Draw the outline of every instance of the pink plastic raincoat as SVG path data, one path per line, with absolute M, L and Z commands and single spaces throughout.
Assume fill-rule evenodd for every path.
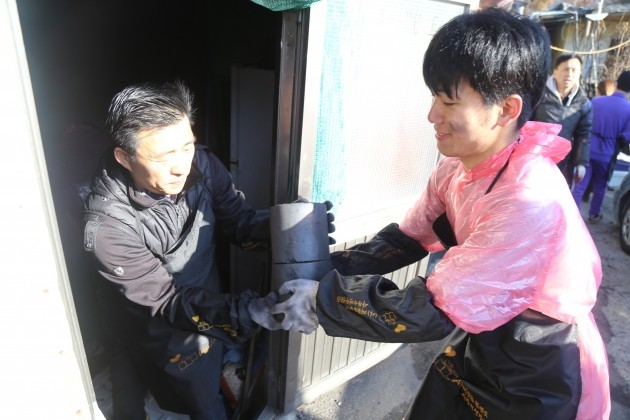
M 604 345 L 591 312 L 602 276 L 599 254 L 563 177 L 555 164 L 569 152 L 570 142 L 556 136 L 561 127 L 555 124 L 528 122 L 521 130 L 520 140 L 466 172 L 458 158 L 444 158 L 438 164 L 423 195 L 409 211 L 400 225 L 402 231 L 415 239 L 428 251 L 438 251 L 444 249 L 430 226 L 445 210 L 459 245 L 449 249 L 427 280 L 427 288 L 433 296 L 435 305 L 448 315 L 455 325 L 470 333 L 493 330 L 529 308 L 566 323 L 577 324 L 582 383 L 582 392 L 577 419 L 608 419 L 610 410 L 610 400 L 607 358 Z M 509 156 L 509 165 L 489 194 L 486 190 Z

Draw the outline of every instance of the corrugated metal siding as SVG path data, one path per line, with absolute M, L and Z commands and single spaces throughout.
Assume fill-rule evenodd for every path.
M 308 401 L 312 395 L 319 395 L 321 390 L 325 390 L 344 382 L 348 379 L 382 360 L 396 350 L 400 345 L 359 340 L 341 337 L 331 337 L 326 334 L 323 329 L 319 328 L 316 333 L 302 336 L 301 349 L 296 375 L 298 380 L 297 401 Z M 426 270 L 426 261 L 422 261 L 399 270 L 386 276 L 397 284 L 401 288 L 405 287 L 408 282 Z M 331 247 L 331 252 L 345 249 L 368 240 L 374 235 L 370 235 L 338 245 Z M 356 369 L 350 369 L 357 363 Z

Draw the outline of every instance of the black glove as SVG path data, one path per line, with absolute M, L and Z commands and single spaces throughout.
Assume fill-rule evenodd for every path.
M 403 233 L 396 223 L 391 223 L 381 230 L 369 241 L 356 245 L 345 250 L 331 253 L 331 261 L 333 268 L 337 270 L 343 275 L 384 274 L 389 273 L 416 262 L 428 255 L 427 251 L 423 249 L 417 241 Z
M 329 210 L 331 210 L 333 206 L 332 202 L 326 200 L 324 203 L 326 207 L 327 211 L 328 232 L 329 234 L 335 232 L 336 229 L 334 223 L 333 223 L 335 219 L 334 214 Z M 329 235 L 328 237 L 329 241 L 329 245 L 332 245 L 336 243 L 336 241 L 333 237 Z
M 326 200 L 323 204 L 326 206 L 327 214 L 327 230 L 329 234 L 335 232 L 336 229 L 334 223 L 333 223 L 335 219 L 334 215 L 330 210 L 332 209 L 333 205 L 331 201 Z M 309 201 L 302 197 L 300 197 L 293 203 L 309 203 Z M 333 237 L 329 235 L 328 237 L 329 245 L 332 245 L 336 243 L 336 241 Z
M 278 292 L 273 291 L 263 298 L 253 298 L 248 307 L 248 311 L 252 320 L 265 328 L 271 330 L 277 330 L 282 328 L 282 324 L 277 320 L 271 312 L 272 307 L 279 301 Z
M 295 332 L 301 332 L 306 334 L 310 334 L 318 328 L 318 321 L 316 313 L 316 297 L 319 284 L 317 281 L 305 279 L 297 279 L 285 282 L 278 291 L 281 296 L 290 295 L 288 299 L 273 306 L 271 313 L 275 315 L 283 314 L 284 318 L 281 324 L 282 329 Z

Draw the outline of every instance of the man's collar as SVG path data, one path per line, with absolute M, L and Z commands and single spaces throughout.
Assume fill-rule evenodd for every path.
M 562 103 L 563 98 L 558 89 L 554 77 L 550 76 L 547 81 L 547 86 L 559 99 Z M 570 105 L 573 99 L 579 90 L 579 82 L 572 87 L 571 91 L 568 96 L 566 104 L 568 106 Z

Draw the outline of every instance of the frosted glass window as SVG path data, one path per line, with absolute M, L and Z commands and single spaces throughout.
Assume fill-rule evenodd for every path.
M 427 120 L 432 97 L 423 82 L 422 69 L 423 55 L 432 36 L 439 27 L 452 17 L 465 11 L 467 6 L 459 3 L 378 0 L 326 0 L 314 5 L 311 10 L 303 145 L 300 192 L 314 201 L 330 200 L 334 203 L 338 229 L 354 220 L 369 220 L 379 227 L 390 221 L 398 222 L 408 207 L 419 197 L 438 158 L 433 127 Z M 396 220 L 379 220 L 379 213 L 382 217 Z

